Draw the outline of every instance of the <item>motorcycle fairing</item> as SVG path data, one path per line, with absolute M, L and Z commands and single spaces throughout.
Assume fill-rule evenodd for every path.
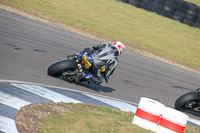
M 84 62 L 85 68 L 88 69 L 90 68 L 93 61 L 92 56 L 87 53 L 84 53 L 82 57 L 82 59 Z

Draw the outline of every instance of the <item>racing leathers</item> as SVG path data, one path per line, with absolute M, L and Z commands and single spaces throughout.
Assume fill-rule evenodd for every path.
M 117 48 L 112 45 L 108 43 L 101 43 L 101 44 L 93 46 L 93 49 L 87 48 L 83 51 L 83 53 L 85 52 L 89 53 L 92 57 L 93 58 L 93 62 L 90 69 L 87 70 L 86 76 L 91 73 L 94 75 L 90 77 L 90 81 L 91 80 L 96 84 L 101 84 L 103 81 L 103 77 L 105 80 L 107 84 L 109 78 L 113 73 L 118 63 L 118 57 L 119 53 L 117 49 Z

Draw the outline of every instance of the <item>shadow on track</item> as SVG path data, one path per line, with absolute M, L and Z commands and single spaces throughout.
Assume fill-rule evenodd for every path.
M 77 84 L 83 86 L 98 92 L 112 93 L 113 91 L 117 91 L 116 90 L 110 87 L 99 85 L 97 85 L 91 82 L 89 85 L 87 82 L 83 82 L 79 84 Z
M 117 91 L 116 90 L 110 87 L 99 85 L 97 85 L 92 82 L 91 81 L 89 85 L 87 82 L 88 81 L 81 82 L 77 84 L 76 83 L 67 81 L 66 78 L 65 78 L 62 76 L 58 77 L 58 78 L 72 84 L 74 84 L 85 87 L 98 92 L 112 93 L 113 91 Z

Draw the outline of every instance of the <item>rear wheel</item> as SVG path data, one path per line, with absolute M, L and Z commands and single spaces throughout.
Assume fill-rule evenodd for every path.
M 62 72 L 71 71 L 75 71 L 77 68 L 77 64 L 75 60 L 70 59 L 66 59 L 66 60 L 61 61 L 51 65 L 48 69 L 47 71 L 48 75 L 52 76 L 53 77 L 57 77 L 62 75 L 64 73 Z

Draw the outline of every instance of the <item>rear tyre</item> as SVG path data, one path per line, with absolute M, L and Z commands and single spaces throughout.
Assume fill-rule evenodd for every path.
M 51 77 L 56 77 L 61 76 L 63 72 L 70 71 L 75 71 L 77 69 L 77 65 L 75 60 L 70 59 L 66 59 L 66 60 L 61 61 L 51 65 L 48 69 L 47 71 L 48 75 L 53 76 Z

